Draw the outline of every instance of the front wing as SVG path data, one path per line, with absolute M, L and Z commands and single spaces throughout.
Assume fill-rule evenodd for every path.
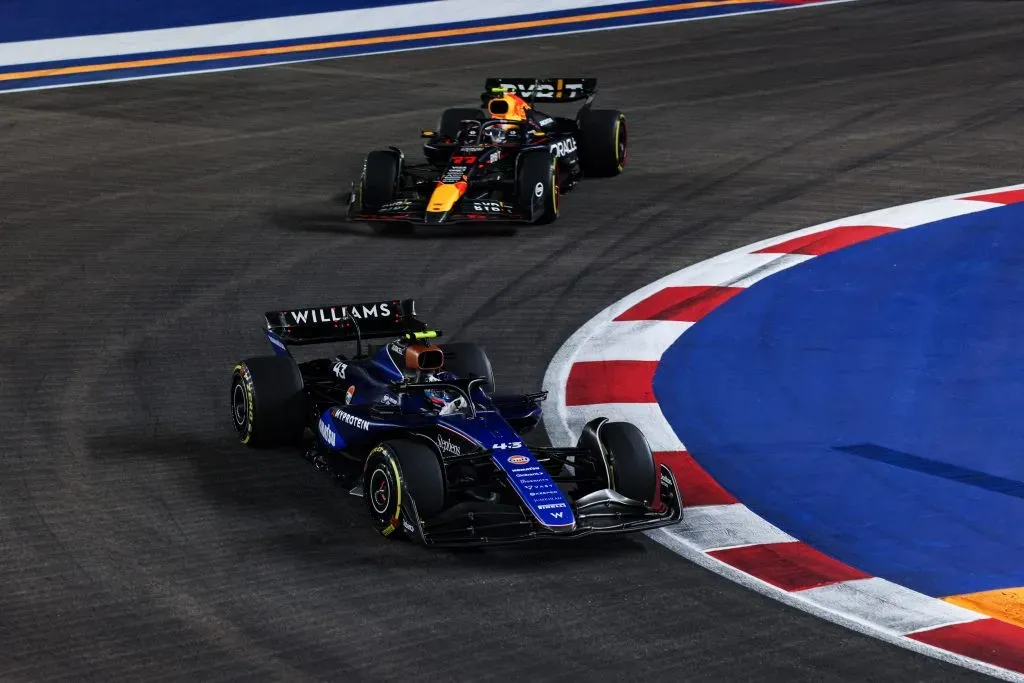
M 463 199 L 457 202 L 451 211 L 441 213 L 427 212 L 427 201 L 421 198 L 398 198 L 374 211 L 363 210 L 355 201 L 354 185 L 348 196 L 347 219 L 351 221 L 368 222 L 392 222 L 434 225 L 454 223 L 480 223 L 484 222 L 505 223 L 532 223 L 532 217 L 521 213 L 511 204 L 494 200 L 483 200 Z
M 481 503 L 464 503 L 443 512 L 436 519 L 420 520 L 413 503 L 403 511 L 403 526 L 407 535 L 429 546 L 454 547 L 497 545 L 545 539 L 558 540 L 576 539 L 597 534 L 613 534 L 643 531 L 674 524 L 682 520 L 682 500 L 674 472 L 665 465 L 660 465 L 659 497 L 658 506 L 648 506 L 606 489 L 583 496 L 572 504 L 577 523 L 569 530 L 555 530 L 539 525 L 524 506 Z
M 364 222 L 388 222 L 409 223 L 429 225 L 442 225 L 458 223 L 529 223 L 531 219 L 520 214 L 514 213 L 503 214 L 456 211 L 446 214 L 442 220 L 436 220 L 424 210 L 416 211 L 377 213 L 356 211 L 350 215 L 350 220 Z

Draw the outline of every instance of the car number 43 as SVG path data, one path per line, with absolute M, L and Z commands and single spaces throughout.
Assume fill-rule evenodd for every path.
M 498 450 L 517 449 L 522 447 L 522 442 L 518 442 L 498 443 L 493 445 L 491 450 Z

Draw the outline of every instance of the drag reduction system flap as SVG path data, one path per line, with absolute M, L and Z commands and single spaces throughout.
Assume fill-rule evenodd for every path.
M 265 312 L 267 330 L 289 345 L 302 345 L 362 340 L 373 338 L 395 337 L 428 330 L 426 324 L 415 318 L 415 299 L 405 299 L 311 307 L 290 310 Z
M 488 78 L 485 83 L 485 96 L 497 94 L 501 92 L 512 92 L 530 101 L 557 102 L 574 102 L 590 97 L 596 93 L 597 85 L 597 78 L 522 78 Z

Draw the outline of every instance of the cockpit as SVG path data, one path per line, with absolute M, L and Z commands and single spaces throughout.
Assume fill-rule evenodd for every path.
M 474 120 L 465 120 L 462 124 L 457 141 L 464 146 L 478 145 L 483 146 L 521 146 L 526 136 L 526 128 L 522 123 L 499 120 L 478 121 Z
M 485 410 L 486 406 L 479 401 L 483 399 L 482 391 L 477 382 L 470 383 L 456 378 L 444 369 L 445 361 L 444 353 L 441 347 L 428 343 L 409 342 L 398 339 L 382 349 L 378 362 L 385 362 L 401 374 L 402 379 L 393 384 L 391 396 L 395 399 L 386 406 L 378 406 L 378 410 L 445 416 L 473 417 L 477 410 Z

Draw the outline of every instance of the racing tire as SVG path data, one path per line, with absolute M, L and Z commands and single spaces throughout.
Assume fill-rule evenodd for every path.
M 378 150 L 369 153 L 366 158 L 364 170 L 360 188 L 360 203 L 365 210 L 374 211 L 393 199 L 398 183 L 400 171 L 400 161 L 398 155 L 391 151 Z
M 269 356 L 245 359 L 233 368 L 231 387 L 231 405 L 232 421 L 238 438 L 244 445 L 254 448 L 269 448 L 296 444 L 301 440 L 305 428 L 304 417 L 303 380 L 297 365 L 292 358 L 283 356 Z
M 409 498 L 413 501 L 420 520 L 430 519 L 442 511 L 445 501 L 444 477 L 437 454 L 430 448 L 422 444 L 406 440 L 391 440 L 380 443 L 372 449 L 365 462 L 363 474 L 363 496 L 374 529 L 383 537 L 400 537 L 409 535 L 403 515 L 412 515 L 408 505 Z
M 363 210 L 373 212 L 393 199 L 398 186 L 401 171 L 399 155 L 392 151 L 378 150 L 369 153 L 366 158 L 364 171 L 360 186 L 360 204 Z M 372 229 L 379 234 L 410 234 L 413 229 L 413 225 L 398 223 L 372 222 Z
M 634 500 L 650 503 L 656 501 L 658 478 L 656 472 L 656 466 L 651 448 L 643 434 L 635 425 L 627 422 L 607 422 L 599 429 L 599 438 L 607 453 L 608 464 L 611 472 L 612 488 L 619 493 Z
M 557 156 L 534 152 L 522 156 L 518 167 L 516 189 L 520 212 L 526 216 L 534 216 L 533 224 L 549 224 L 555 221 L 559 215 L 560 193 L 558 161 Z M 542 205 L 539 216 L 535 215 L 532 209 L 535 198 L 541 199 Z
M 444 355 L 444 369 L 461 377 L 472 376 L 485 377 L 487 381 L 484 385 L 485 392 L 493 395 L 495 391 L 495 381 L 491 363 L 484 349 L 475 343 L 459 342 L 444 344 L 440 347 Z
M 442 138 L 456 139 L 458 135 L 461 127 L 461 121 L 466 119 L 483 120 L 484 118 L 481 108 L 472 108 L 464 107 L 462 108 L 451 108 L 444 110 L 439 118 L 437 129 L 438 135 Z
M 625 116 L 622 112 L 615 110 L 591 110 L 581 122 L 580 161 L 584 175 L 592 177 L 611 177 L 620 174 L 624 169 L 626 163 L 628 147 L 628 134 Z

